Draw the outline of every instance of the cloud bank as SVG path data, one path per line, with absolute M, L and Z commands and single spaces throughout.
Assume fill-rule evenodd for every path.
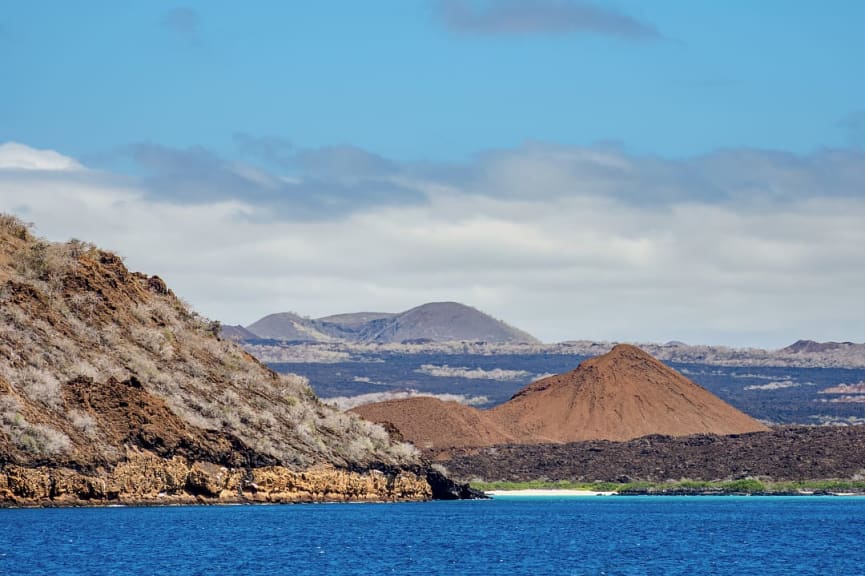
M 435 0 L 432 4 L 434 13 L 447 28 L 458 33 L 497 36 L 582 34 L 587 33 L 618 37 L 633 40 L 656 40 L 661 38 L 654 26 L 611 8 L 587 1 L 567 0 Z
M 357 310 L 399 311 L 429 301 L 454 300 L 476 306 L 547 341 L 588 338 L 633 341 L 666 341 L 780 347 L 800 338 L 861 341 L 865 316 L 860 293 L 865 281 L 865 198 L 865 153 L 854 150 L 826 151 L 804 156 L 753 150 L 732 150 L 680 160 L 634 155 L 607 147 L 569 147 L 534 142 L 517 149 L 486 151 L 465 164 L 415 165 L 395 162 L 358 149 L 293 150 L 282 168 L 224 158 L 205 149 L 179 150 L 151 145 L 130 148 L 136 177 L 86 168 L 59 153 L 6 144 L 0 148 L 0 209 L 37 223 L 37 231 L 54 239 L 83 238 L 120 252 L 133 269 L 159 274 L 203 313 L 228 323 L 247 324 L 266 314 L 291 309 L 316 317 Z
M 49 172 L 54 171 L 72 171 L 84 169 L 82 165 L 76 161 L 51 150 L 39 150 L 14 142 L 0 143 L 0 170 L 12 171 L 16 170 Z

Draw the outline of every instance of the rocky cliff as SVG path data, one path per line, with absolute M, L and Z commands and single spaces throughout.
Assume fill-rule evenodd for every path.
M 19 504 L 179 501 L 418 500 L 450 495 L 455 489 L 429 470 L 413 445 L 393 441 L 382 427 L 322 405 L 303 378 L 275 374 L 230 341 L 219 339 L 220 325 L 199 316 L 174 294 L 159 277 L 130 272 L 119 257 L 85 242 L 51 243 L 34 237 L 17 219 L 0 214 L 0 502 Z
M 296 472 L 283 466 L 229 467 L 206 461 L 194 461 L 181 456 L 165 458 L 149 451 L 128 447 L 122 459 L 112 467 L 98 467 L 87 471 L 49 465 L 35 466 L 5 465 L 0 472 L 0 503 L 7 505 L 93 505 L 119 503 L 132 504 L 172 504 L 261 502 L 276 503 L 330 501 L 390 501 L 427 500 L 433 497 L 433 489 L 423 470 L 410 471 L 402 469 L 353 471 L 326 466 Z

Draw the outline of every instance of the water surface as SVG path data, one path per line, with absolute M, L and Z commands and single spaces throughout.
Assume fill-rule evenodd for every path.
M 0 510 L 0 575 L 170 574 L 177 575 L 230 574 L 534 574 L 625 575 L 726 574 L 794 575 L 861 574 L 865 568 L 865 498 L 800 497 L 614 497 L 554 498 L 402 504 L 329 504 L 257 506 Z

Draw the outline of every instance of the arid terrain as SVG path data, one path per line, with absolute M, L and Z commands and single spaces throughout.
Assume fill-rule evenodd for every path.
M 686 480 L 719 481 L 758 478 L 774 481 L 801 481 L 819 479 L 865 480 L 865 426 L 787 426 L 770 428 L 742 413 L 634 346 L 620 345 L 608 353 L 582 362 L 574 371 L 539 379 L 518 392 L 511 400 L 485 411 L 454 403 L 420 397 L 363 405 L 352 409 L 368 418 L 394 427 L 457 478 L 467 481 L 496 482 L 556 481 L 633 483 Z M 852 393 L 857 389 L 847 387 L 829 392 Z
M 0 502 L 12 504 L 209 501 L 417 500 L 458 495 L 458 489 L 429 469 L 413 445 L 393 441 L 382 427 L 320 403 L 304 378 L 276 374 L 233 343 L 219 338 L 220 325 L 197 315 L 157 277 L 128 271 L 119 256 L 78 240 L 60 244 L 37 239 L 16 219 L 4 215 L 0 219 Z
M 250 326 L 227 329 L 195 313 L 157 277 L 129 271 L 118 256 L 85 242 L 50 243 L 33 236 L 17 219 L 0 217 L 0 502 L 8 505 L 207 502 L 274 502 L 352 500 L 417 500 L 473 496 L 465 486 L 456 485 L 428 462 L 432 459 L 463 480 L 577 479 L 584 480 L 769 477 L 774 479 L 851 478 L 865 473 L 862 427 L 785 427 L 770 429 L 650 355 L 636 346 L 589 347 L 596 354 L 573 369 L 554 375 L 542 374 L 507 400 L 483 410 L 470 406 L 469 387 L 449 400 L 409 392 L 401 399 L 363 404 L 346 413 L 318 399 L 305 377 L 274 372 L 227 337 L 285 347 L 283 340 L 260 340 L 262 334 L 291 336 L 285 323 L 335 339 L 353 340 L 352 346 L 393 347 L 453 347 L 455 352 L 488 359 L 487 368 L 424 362 L 411 373 L 427 378 L 509 386 L 534 374 L 526 369 L 496 367 L 496 356 L 483 353 L 489 343 L 448 340 L 469 334 L 483 334 L 497 346 L 537 346 L 528 335 L 464 306 L 451 303 L 428 304 L 401 314 L 347 314 L 310 321 L 280 314 Z M 851 371 L 847 380 L 817 389 L 825 406 L 861 406 L 862 384 Z M 851 352 L 857 345 L 801 342 L 778 354 L 810 356 Z M 743 389 L 754 394 L 772 394 L 801 386 L 795 380 L 748 374 L 759 382 Z M 354 375 L 354 384 L 380 390 L 381 383 Z

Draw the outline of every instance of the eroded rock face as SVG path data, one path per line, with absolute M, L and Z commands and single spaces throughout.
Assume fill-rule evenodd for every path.
M 85 473 L 67 468 L 7 466 L 0 469 L 0 505 L 72 505 L 266 502 L 271 503 L 345 501 L 419 501 L 432 499 L 432 488 L 425 477 L 410 471 L 400 470 L 388 473 L 374 470 L 359 473 L 325 466 L 297 473 L 279 465 L 251 469 L 229 468 L 206 462 L 189 462 L 180 457 L 165 459 L 150 452 L 130 449 L 125 460 L 112 469 Z

